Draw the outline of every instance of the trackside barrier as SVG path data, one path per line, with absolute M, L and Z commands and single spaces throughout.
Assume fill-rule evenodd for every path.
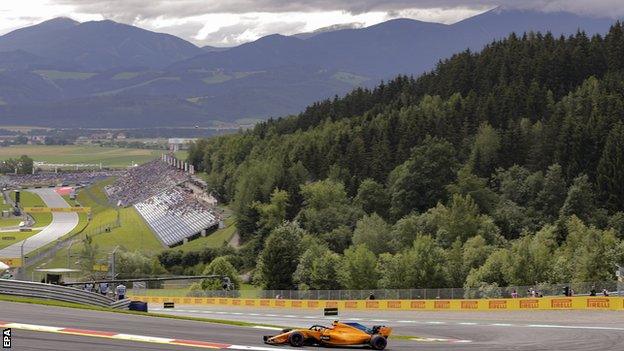
M 130 296 L 134 300 L 139 300 L 157 304 L 168 302 L 184 305 L 214 305 L 248 307 L 300 308 L 314 309 L 319 308 L 334 308 L 352 310 L 407 310 L 438 311 L 498 311 L 521 310 L 615 310 L 624 311 L 624 297 L 564 297 L 525 298 L 507 299 L 441 300 L 301 300 L 267 299 L 208 298 L 202 297 L 167 297 L 145 296 Z
M 69 287 L 42 283 L 11 280 L 0 279 L 0 294 L 26 297 L 39 298 L 80 304 L 110 308 L 121 309 L 126 309 L 131 299 L 127 299 L 116 301 L 103 295 L 87 291 Z

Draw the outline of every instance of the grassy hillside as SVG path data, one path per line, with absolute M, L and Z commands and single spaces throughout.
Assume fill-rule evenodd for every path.
M 21 232 L 17 231 L 15 232 L 6 232 L 0 233 L 0 249 L 2 249 L 32 236 L 40 232 L 39 230 L 35 230 L 28 232 Z
M 191 241 L 176 248 L 181 250 L 185 252 L 201 250 L 202 248 L 207 247 L 217 248 L 223 246 L 224 243 L 229 241 L 236 232 L 236 228 L 235 221 L 233 217 L 232 217 L 225 220 L 225 228 L 216 231 L 210 235 L 203 238 L 199 238 Z
M 163 151 L 159 150 L 103 147 L 92 145 L 67 145 L 63 146 L 39 145 L 17 145 L 3 148 L 0 154 L 0 160 L 18 157 L 22 155 L 27 155 L 37 161 L 44 161 L 50 163 L 82 163 L 97 164 L 101 163 L 106 167 L 124 167 L 133 164 L 141 164 L 160 156 Z
M 91 235 L 94 244 L 98 246 L 97 255 L 99 261 L 106 262 L 108 255 L 117 247 L 126 251 L 138 251 L 152 258 L 165 249 L 146 223 L 133 207 L 119 209 L 120 227 L 112 228 L 110 232 L 93 233 L 102 231 L 103 228 L 110 225 L 116 221 L 118 215 L 117 210 L 109 205 L 103 189 L 107 185 L 113 182 L 115 178 L 109 178 L 79 192 L 77 200 L 83 207 L 91 207 L 92 219 L 87 223 L 82 221 L 73 233 L 80 232 L 80 234 L 75 236 L 69 255 L 69 267 L 75 268 L 83 247 L 82 241 L 86 235 Z M 221 247 L 225 241 L 229 241 L 237 229 L 232 219 L 226 222 L 226 227 L 204 238 L 197 239 L 177 248 L 186 251 L 198 250 L 204 247 Z M 68 267 L 68 255 L 67 248 L 58 251 L 55 256 L 45 262 L 38 265 L 50 268 Z
M 188 155 L 217 197 L 233 205 L 243 247 L 235 258 L 225 253 L 241 272 L 256 269 L 254 279 L 268 289 L 400 289 L 420 287 L 489 287 L 543 283 L 615 281 L 613 266 L 624 264 L 624 166 L 624 122 L 624 63 L 620 58 L 624 48 L 624 26 L 618 21 L 603 38 L 579 32 L 573 36 L 559 38 L 551 34 L 530 33 L 493 42 L 479 53 L 466 50 L 439 64 L 435 70 L 417 78 L 401 76 L 371 89 L 358 89 L 344 97 L 315 103 L 301 114 L 262 122 L 249 131 L 196 142 Z M 183 258 L 165 257 L 171 268 L 185 263 Z

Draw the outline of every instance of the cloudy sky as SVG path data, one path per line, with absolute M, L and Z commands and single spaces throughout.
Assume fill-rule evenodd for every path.
M 393 18 L 404 17 L 433 22 L 452 23 L 488 10 L 499 5 L 537 9 L 547 11 L 567 11 L 598 16 L 620 17 L 624 15 L 623 0 L 402 0 L 377 1 L 373 0 L 136 0 L 0 0 L 0 34 L 59 16 L 69 17 L 79 21 L 109 19 L 151 30 L 173 34 L 199 45 L 231 46 L 257 39 L 265 35 L 276 33 L 288 35 L 310 31 L 337 24 L 354 24 L 358 26 L 368 26 Z

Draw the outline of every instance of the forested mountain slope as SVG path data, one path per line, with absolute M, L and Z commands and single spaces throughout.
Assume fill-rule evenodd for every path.
M 614 280 L 614 266 L 624 258 L 624 91 L 624 29 L 618 21 L 605 36 L 588 37 L 582 32 L 567 38 L 540 34 L 514 35 L 490 44 L 480 53 L 462 52 L 439 64 L 435 70 L 417 79 L 401 76 L 372 90 L 358 89 L 343 98 L 315 103 L 298 116 L 268 121 L 247 132 L 197 142 L 188 159 L 206 172 L 214 193 L 235 207 L 241 237 L 247 244 L 238 253 L 229 253 L 229 260 L 239 269 L 255 268 L 257 282 L 269 288 L 394 288 L 501 284 L 531 284 L 547 282 Z

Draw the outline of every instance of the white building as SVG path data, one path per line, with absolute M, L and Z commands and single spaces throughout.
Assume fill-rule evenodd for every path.
M 188 149 L 190 144 L 198 139 L 194 138 L 169 138 L 168 141 L 168 146 L 170 151 L 175 152 L 180 150 L 184 150 Z

